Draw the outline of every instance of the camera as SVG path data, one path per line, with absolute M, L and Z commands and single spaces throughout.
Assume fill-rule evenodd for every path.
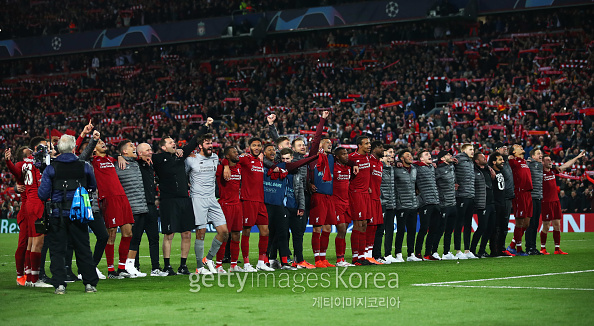
M 49 152 L 47 147 L 41 144 L 39 144 L 35 149 L 34 153 L 32 155 L 34 159 L 34 163 L 35 167 L 37 167 L 42 174 L 44 170 L 50 163 L 50 157 Z

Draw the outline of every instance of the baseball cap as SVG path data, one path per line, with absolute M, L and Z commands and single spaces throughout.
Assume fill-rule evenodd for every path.
M 450 150 L 443 150 L 439 152 L 437 156 L 437 160 L 439 161 L 445 156 L 452 153 L 451 152 Z
M 508 146 L 508 143 L 498 142 L 494 145 L 494 149 L 496 150 L 500 148 Z

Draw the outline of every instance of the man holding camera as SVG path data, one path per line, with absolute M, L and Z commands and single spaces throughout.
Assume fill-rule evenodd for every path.
M 43 201 L 51 199 L 53 207 L 51 214 L 47 239 L 49 244 L 51 263 L 50 267 L 52 274 L 52 283 L 55 288 L 55 294 L 66 294 L 66 286 L 65 253 L 70 239 L 76 253 L 77 263 L 85 285 L 85 292 L 90 293 L 96 292 L 96 286 L 99 280 L 96 272 L 89 241 L 88 225 L 69 218 L 70 210 L 76 189 L 80 186 L 94 190 L 96 186 L 96 181 L 91 166 L 84 162 L 79 161 L 74 152 L 76 144 L 74 136 L 63 135 L 58 142 L 58 149 L 61 154 L 44 171 L 38 191 L 39 198 Z

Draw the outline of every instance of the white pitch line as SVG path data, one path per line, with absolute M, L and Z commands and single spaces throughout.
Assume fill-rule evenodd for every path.
M 574 271 L 554 273 L 537 274 L 529 275 L 514 276 L 506 277 L 494 278 L 482 279 L 468 280 L 456 281 L 440 282 L 428 283 L 412 284 L 412 286 L 443 286 L 449 284 L 454 284 L 485 281 L 499 280 L 503 280 L 523 278 L 549 276 L 557 275 L 572 274 L 591 272 L 594 272 L 594 270 L 583 270 L 581 271 Z
M 594 291 L 594 288 L 563 288 L 541 287 L 532 287 L 510 286 L 480 286 L 462 285 L 440 284 L 434 284 L 430 285 L 421 285 L 424 286 L 447 287 L 468 288 L 481 288 L 504 289 L 526 289 L 549 290 L 567 290 L 588 291 Z M 414 286 L 419 286 L 419 284 L 415 284 Z

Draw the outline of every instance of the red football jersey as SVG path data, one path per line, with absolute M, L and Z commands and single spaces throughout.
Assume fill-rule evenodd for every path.
M 370 154 L 369 159 L 371 166 L 370 189 L 371 187 L 372 192 L 370 195 L 371 199 L 380 200 L 381 186 L 383 169 L 383 165 L 381 161 Z
M 98 192 L 98 198 L 101 199 L 105 197 L 112 196 L 126 195 L 120 182 L 115 169 L 115 164 L 118 162 L 113 158 L 108 156 L 102 157 L 98 156 L 94 156 L 92 162 L 96 179 Z
M 514 186 L 516 191 L 520 189 L 523 191 L 531 191 L 533 188 L 530 169 L 527 164 L 525 159 L 521 158 L 516 158 L 508 160 L 513 174 Z
M 26 163 L 23 161 L 18 162 L 14 165 L 11 160 L 7 161 L 7 165 L 10 171 L 14 176 L 16 180 L 16 183 L 20 185 L 24 185 L 23 179 L 22 174 L 23 176 L 23 165 Z M 25 205 L 27 198 L 27 191 L 26 191 L 22 193 L 21 194 L 21 205 Z
M 557 171 L 552 169 L 548 171 L 543 171 L 543 197 L 542 202 L 550 202 L 559 201 L 559 198 L 557 190 L 556 177 Z
M 216 178 L 219 189 L 219 193 L 220 197 L 219 202 L 221 205 L 228 204 L 232 205 L 240 203 L 240 196 L 241 174 L 241 170 L 239 165 L 229 166 L 231 173 L 231 177 L 229 181 L 225 180 L 223 177 L 223 165 L 218 165 L 216 174 Z
M 349 186 L 351 174 L 351 167 L 341 164 L 335 161 L 334 165 L 333 176 L 333 197 L 336 203 L 347 205 L 349 204 Z
M 42 176 L 40 172 L 34 164 L 34 160 L 33 156 L 29 156 L 23 160 L 22 170 L 22 176 L 23 182 L 26 187 L 26 196 L 28 200 L 37 201 L 41 202 L 38 196 L 38 190 L 41 180 Z
M 357 175 L 354 175 L 350 183 L 349 190 L 353 192 L 364 192 L 368 193 L 370 185 L 371 171 L 371 165 L 369 159 L 369 155 L 362 155 L 356 152 L 349 154 L 349 160 L 359 167 L 359 171 Z
M 264 173 L 263 164 L 258 158 L 253 156 L 250 154 L 241 154 L 239 160 L 238 165 L 241 170 L 242 178 L 244 186 L 241 189 L 241 199 L 256 202 L 264 202 L 264 192 L 263 179 Z

